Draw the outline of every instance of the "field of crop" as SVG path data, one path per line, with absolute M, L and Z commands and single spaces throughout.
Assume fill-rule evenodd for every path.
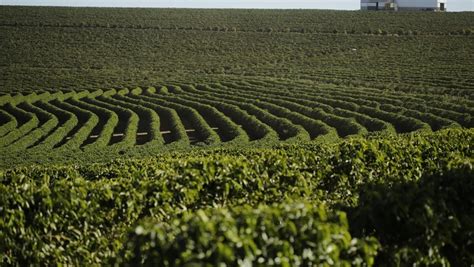
M 473 266 L 474 262 L 474 149 L 474 13 L 358 12 L 299 10 L 212 10 L 1 7 L 0 12 L 0 266 L 60 265 L 175 266 L 191 265 L 246 266 Z
M 51 93 L 46 91 L 24 95 L 20 94 L 3 96 L 1 100 L 0 113 L 3 123 L 0 127 L 0 158 L 5 166 L 19 162 L 26 164 L 66 160 L 73 161 L 90 161 L 91 157 L 104 157 L 108 159 L 118 155 L 141 155 L 201 147 L 217 148 L 222 147 L 268 146 L 280 143 L 328 142 L 351 136 L 386 135 L 399 133 L 426 132 L 449 128 L 470 128 L 474 126 L 474 107 L 469 99 L 415 93 L 393 92 L 370 88 L 316 83 L 291 80 L 281 80 L 258 78 L 228 78 L 219 82 L 189 84 L 178 82 L 157 87 L 70 92 Z

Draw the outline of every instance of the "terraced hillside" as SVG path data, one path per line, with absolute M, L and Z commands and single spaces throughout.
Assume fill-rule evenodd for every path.
M 447 97 L 430 94 L 391 92 L 371 88 L 338 86 L 313 82 L 266 79 L 229 79 L 224 81 L 192 84 L 176 82 L 171 85 L 143 88 L 52 93 L 47 92 L 24 95 L 2 96 L 0 110 L 2 118 L 0 143 L 4 164 L 20 156 L 26 161 L 39 160 L 46 154 L 77 153 L 96 154 L 107 153 L 120 155 L 142 151 L 148 153 L 198 147 L 274 145 L 280 141 L 288 143 L 316 141 L 334 141 L 338 139 L 358 135 L 391 134 L 438 130 L 448 128 L 473 127 L 474 104 L 472 100 L 460 97 Z

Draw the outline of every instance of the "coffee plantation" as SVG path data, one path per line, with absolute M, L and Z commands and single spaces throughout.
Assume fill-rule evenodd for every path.
M 473 168 L 474 120 L 474 18 L 473 12 L 443 13 L 287 10 L 149 9 L 22 7 L 0 6 L 0 211 L 0 266 L 472 266 L 474 262 L 474 172 Z

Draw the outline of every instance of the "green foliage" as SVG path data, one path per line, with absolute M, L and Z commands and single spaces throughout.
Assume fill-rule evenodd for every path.
M 345 140 L 337 144 L 280 144 L 274 148 L 198 150 L 178 152 L 137 160 L 120 160 L 105 164 L 15 168 L 0 172 L 0 244 L 3 252 L 2 261 L 9 265 L 40 264 L 50 265 L 63 264 L 112 264 L 122 252 L 126 255 L 134 251 L 123 251 L 127 234 L 138 221 L 147 218 L 161 227 L 173 222 L 183 223 L 194 218 L 198 209 L 205 209 L 211 216 L 230 209 L 231 218 L 242 218 L 253 212 L 251 207 L 237 208 L 243 206 L 260 207 L 262 213 L 287 222 L 298 209 L 289 209 L 286 218 L 277 208 L 264 206 L 296 200 L 314 204 L 305 207 L 311 215 L 301 217 L 302 223 L 307 222 L 313 215 L 317 219 L 321 211 L 317 206 L 324 201 L 329 210 L 348 210 L 351 234 L 363 240 L 374 235 L 382 244 L 375 265 L 396 264 L 397 260 L 409 262 L 440 259 L 451 264 L 464 263 L 470 259 L 469 238 L 472 228 L 472 150 L 473 130 L 450 129 L 435 133 L 421 133 L 404 136 L 383 136 Z M 332 228 L 332 224 L 319 219 L 321 228 L 326 227 L 347 236 L 347 225 L 340 220 L 335 223 L 341 227 Z M 339 260 L 354 259 L 344 254 L 351 245 L 345 241 L 331 248 L 340 251 Z M 299 226 L 292 245 L 298 246 L 299 233 L 309 233 Z M 361 254 L 364 248 L 370 249 L 358 256 L 369 262 L 363 255 L 373 255 L 370 247 L 360 246 Z M 456 259 L 450 251 L 454 248 L 463 256 Z M 293 254 L 301 256 L 301 249 Z M 212 211 L 213 207 L 225 207 Z M 267 246 L 263 240 L 260 247 Z
M 83 143 L 88 139 L 94 127 L 98 124 L 99 120 L 97 115 L 89 111 L 70 104 L 66 102 L 56 102 L 56 106 L 64 110 L 71 112 L 78 120 L 77 124 L 74 127 L 71 132 L 72 134 L 62 141 L 63 143 L 60 147 L 61 150 L 78 150 Z M 89 94 L 88 93 L 83 94 Z
M 220 208 L 187 212 L 165 223 L 150 221 L 140 223 L 132 229 L 126 242 L 124 254 L 125 266 L 166 266 L 205 265 L 218 266 L 222 265 L 297 266 L 329 265 L 348 266 L 372 266 L 379 244 L 374 238 L 352 239 L 348 229 L 348 223 L 344 213 L 328 211 L 322 206 L 306 203 L 292 203 L 288 204 L 260 205 L 256 207 L 246 206 L 230 208 Z
M 8 151 L 1 161 L 3 165 L 20 164 L 68 159 L 86 161 L 91 158 L 107 160 L 116 157 L 137 155 L 141 152 L 149 155 L 176 149 L 223 146 L 227 147 L 272 146 L 283 140 L 288 143 L 313 141 L 318 142 L 333 142 L 342 137 L 438 130 L 445 128 L 470 127 L 473 121 L 470 114 L 474 111 L 467 100 L 454 103 L 454 99 L 434 96 L 422 101 L 406 94 L 388 94 L 379 90 L 364 88 L 337 87 L 330 84 L 315 84 L 311 82 L 250 78 L 193 85 L 182 83 L 163 87 L 167 93 L 160 93 L 155 90 L 136 88 L 131 91 L 127 89 L 73 93 L 52 95 L 48 93 L 15 96 L 17 105 L 7 104 L 1 107 L 5 123 L 3 127 L 4 134 L 0 139 L 4 141 L 4 151 Z M 293 92 L 287 92 L 287 86 L 293 86 Z M 70 150 L 77 154 L 71 157 Z M 32 152 L 25 154 L 25 150 Z
M 100 132 L 96 132 L 98 128 L 95 128 L 91 134 L 99 134 L 96 140 L 92 141 L 92 143 L 83 143 L 83 147 L 84 151 L 95 150 L 99 148 L 104 147 L 108 145 L 112 137 L 115 127 L 118 123 L 118 118 L 117 114 L 109 110 L 87 102 L 86 100 L 90 101 L 94 104 L 94 100 L 87 97 L 80 100 L 76 99 L 72 99 L 71 102 L 75 105 L 84 109 L 89 110 L 98 116 L 104 123 L 99 122 Z
M 457 160 L 450 163 L 445 170 L 433 175 L 428 175 L 417 181 L 402 181 L 392 186 L 385 184 L 369 184 L 362 187 L 359 206 L 354 209 L 350 219 L 352 231 L 358 236 L 362 236 L 374 234 L 384 247 L 377 260 L 384 265 L 393 265 L 448 266 L 468 266 L 474 262 L 471 240 L 474 233 L 474 225 L 472 215 L 474 211 L 474 197 L 473 163 L 472 158 L 467 160 Z
M 473 16 L 471 12 L 453 12 L 441 14 L 433 12 L 401 12 L 388 14 L 384 12 L 351 12 L 307 10 L 207 10 L 121 9 L 13 7 L 1 6 L 0 11 L 1 36 L 5 36 L 0 55 L 2 61 L 0 87 L 2 92 L 30 92 L 51 91 L 91 91 L 107 88 L 130 88 L 156 86 L 182 80 L 203 81 L 210 76 L 265 77 L 300 79 L 348 85 L 368 85 L 390 91 L 396 89 L 412 93 L 430 92 L 441 95 L 472 96 L 472 78 L 473 44 L 472 40 Z M 456 35 L 446 39 L 451 32 Z M 381 34 L 374 34 L 379 28 Z
M 40 151 L 50 151 L 55 147 L 61 146 L 63 144 L 68 140 L 67 137 L 79 122 L 77 117 L 72 113 L 66 110 L 59 108 L 53 104 L 42 102 L 44 101 L 39 101 L 34 104 L 42 109 L 54 115 L 59 121 L 60 125 L 47 135 L 48 136 L 38 144 L 30 149 L 29 152 Z
M 0 266 L 61 265 L 165 264 L 293 265 L 466 266 L 472 264 L 473 214 L 472 157 L 474 110 L 472 13 L 348 12 L 301 10 L 193 10 L 0 7 L 0 198 Z
M 116 241 L 111 242 L 112 230 L 125 229 L 132 219 L 137 218 L 139 211 L 133 204 L 137 196 L 136 191 L 126 189 L 131 185 L 124 180 L 120 182 L 103 181 L 93 185 L 75 172 L 65 169 L 45 173 L 40 170 L 32 168 L 27 177 L 19 172 L 12 172 L 1 177 L 1 189 L 2 217 L 0 221 L 1 233 L 2 263 L 21 266 L 28 265 L 85 264 L 99 264 L 104 259 L 111 257 L 120 244 Z
M 4 136 L 7 133 L 11 131 L 16 127 L 18 123 L 16 119 L 11 115 L 9 113 L 2 110 L 0 110 L 0 118 L 2 122 L 2 124 L 0 127 L 0 137 Z

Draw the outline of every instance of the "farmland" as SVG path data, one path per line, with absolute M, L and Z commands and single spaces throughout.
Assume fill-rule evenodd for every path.
M 474 261 L 472 251 L 474 192 L 473 152 L 474 100 L 474 13 L 358 12 L 299 10 L 126 9 L 11 7 L 0 7 L 0 254 L 2 265 L 91 265 L 150 266 L 198 264 L 304 266 L 319 265 L 363 266 L 432 265 L 470 266 Z

